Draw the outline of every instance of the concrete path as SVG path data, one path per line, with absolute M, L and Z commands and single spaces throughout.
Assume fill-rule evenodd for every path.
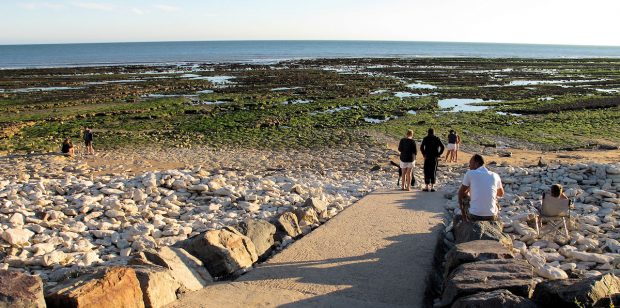
M 384 191 L 370 194 L 303 238 L 297 241 L 283 251 L 234 282 L 217 283 L 199 291 L 186 295 L 170 307 L 303 307 L 307 306 L 340 307 L 392 307 L 397 306 L 422 307 L 426 285 L 425 279 L 431 269 L 435 245 L 441 229 L 442 215 L 445 202 L 441 192 L 414 192 Z

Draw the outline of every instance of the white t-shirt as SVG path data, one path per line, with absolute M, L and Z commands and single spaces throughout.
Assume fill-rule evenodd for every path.
M 498 214 L 497 199 L 497 191 L 502 185 L 501 180 L 498 174 L 490 171 L 484 167 L 479 167 L 478 169 L 466 171 L 463 181 L 463 185 L 470 187 L 470 194 L 471 198 L 469 212 L 474 215 L 481 216 L 493 216 Z

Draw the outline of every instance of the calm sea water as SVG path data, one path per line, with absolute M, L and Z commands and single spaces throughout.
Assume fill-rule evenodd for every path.
M 468 43 L 367 41 L 205 41 L 203 42 L 165 42 L 129 43 L 60 44 L 30 45 L 0 45 L 0 68 L 78 66 L 128 64 L 151 64 L 197 62 L 268 62 L 292 59 L 317 58 L 384 57 L 473 57 L 496 58 L 591 58 L 620 57 L 620 47 L 547 45 Z

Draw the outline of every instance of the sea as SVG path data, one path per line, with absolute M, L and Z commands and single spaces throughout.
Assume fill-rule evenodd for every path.
M 0 69 L 22 68 L 87 66 L 141 64 L 147 65 L 154 64 L 221 63 L 239 62 L 246 63 L 273 63 L 287 60 L 329 58 L 384 58 L 449 57 L 502 58 L 534 58 L 547 59 L 570 58 L 620 58 L 620 46 L 588 46 L 516 44 L 436 42 L 392 41 L 190 41 L 183 42 L 94 43 L 70 44 L 5 45 L 0 45 Z

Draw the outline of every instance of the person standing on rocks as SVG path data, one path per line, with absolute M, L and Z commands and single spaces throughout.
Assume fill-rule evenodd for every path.
M 458 193 L 459 204 L 461 208 L 463 219 L 477 221 L 497 221 L 499 218 L 499 207 L 497 199 L 505 194 L 500 177 L 497 173 L 488 170 L 484 165 L 484 159 L 480 154 L 474 154 L 469 162 L 469 169 L 466 173 Z M 467 199 L 469 199 L 469 205 L 467 205 Z
M 412 175 L 412 170 L 415 164 L 415 160 L 417 153 L 416 142 L 412 139 L 413 135 L 413 130 L 407 130 L 406 137 L 401 139 L 399 143 L 398 149 L 400 153 L 400 166 L 402 174 L 402 178 L 401 187 L 403 191 L 408 191 L 411 189 Z
M 83 138 L 85 143 L 86 150 L 86 154 L 89 155 L 94 155 L 93 140 L 93 134 L 90 128 L 86 128 Z
M 428 134 L 423 140 L 421 144 L 420 150 L 424 158 L 424 176 L 425 188 L 422 190 L 435 192 L 434 185 L 436 182 L 436 173 L 439 160 L 444 151 L 444 145 L 438 137 L 434 135 L 434 131 L 433 127 L 428 129 Z

